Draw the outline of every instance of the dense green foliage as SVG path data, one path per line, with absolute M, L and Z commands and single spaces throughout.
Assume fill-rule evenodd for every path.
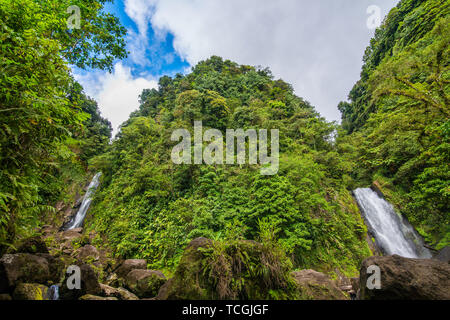
M 102 152 L 110 137 L 110 124 L 101 118 L 95 102 L 85 97 L 80 86 L 72 79 L 68 63 L 84 66 L 111 68 L 113 58 L 125 56 L 124 43 L 120 36 L 125 32 L 117 23 L 117 19 L 101 12 L 103 1 L 66 1 L 0 0 L 0 212 L 0 248 L 12 242 L 18 233 L 25 233 L 38 224 L 42 213 L 54 212 L 53 204 L 64 190 L 67 183 L 85 173 L 88 158 Z M 80 29 L 67 30 L 67 7 L 74 3 L 81 7 L 84 18 Z
M 338 105 L 344 117 L 342 126 L 326 122 L 309 103 L 295 95 L 290 84 L 273 78 L 270 70 L 241 65 L 215 56 L 194 66 L 190 74 L 161 77 L 158 89 L 144 90 L 140 97 L 140 106 L 121 127 L 118 136 L 110 145 L 111 124 L 101 117 L 97 104 L 83 93 L 83 88 L 73 80 L 68 65 L 111 70 L 114 59 L 126 57 L 123 29 L 116 18 L 101 11 L 107 0 L 85 0 L 0 0 L 0 253 L 17 238 L 26 235 L 52 215 L 56 201 L 74 201 L 67 187 L 86 182 L 93 170 L 102 171 L 102 181 L 86 223 L 87 232 L 95 229 L 97 244 L 109 247 L 117 258 L 145 258 L 153 268 L 189 273 L 193 267 L 181 256 L 187 244 L 196 237 L 213 238 L 214 247 L 203 251 L 197 270 L 204 278 L 204 288 L 188 287 L 200 298 L 292 298 L 288 273 L 295 268 L 312 268 L 321 271 L 356 275 L 362 259 L 372 254 L 366 240 L 367 230 L 349 190 L 375 181 L 392 203 L 417 227 L 428 243 L 439 248 L 449 244 L 449 167 L 450 159 L 449 84 L 450 3 L 437 0 L 402 0 L 389 14 L 365 53 L 361 79 L 350 92 L 349 101 Z M 186 129 L 193 135 L 194 121 L 202 120 L 204 131 L 213 128 L 225 133 L 226 129 L 279 129 L 280 161 L 278 174 L 271 176 L 260 175 L 261 165 L 175 165 L 171 159 L 172 148 L 178 143 L 170 140 L 175 129 Z M 80 29 L 67 29 L 67 7 L 79 5 L 83 17 Z M 261 287 L 261 279 L 272 286 Z
M 201 300 L 220 299 L 231 300 L 235 299 L 252 300 L 275 299 L 294 299 L 299 297 L 295 280 L 291 276 L 292 264 L 283 251 L 271 238 L 267 238 L 267 231 L 262 234 L 265 239 L 260 239 L 263 244 L 253 241 L 229 239 L 223 242 L 213 241 L 203 238 L 197 238 L 188 245 L 179 263 L 167 293 L 167 299 L 197 299 Z
M 273 80 L 269 70 L 261 70 L 213 57 L 198 64 L 189 75 L 161 78 L 158 90 L 145 90 L 141 96 L 141 107 L 122 127 L 119 135 L 108 152 L 94 159 L 92 165 L 104 173 L 103 184 L 91 212 L 89 227 L 106 236 L 118 256 L 147 258 L 154 267 L 174 268 L 187 242 L 200 236 L 216 239 L 256 239 L 263 224 L 271 227 L 282 246 L 294 260 L 296 266 L 312 266 L 332 270 L 337 266 L 348 272 L 355 272 L 360 260 L 370 254 L 364 239 L 365 228 L 342 178 L 350 173 L 351 168 L 341 161 L 331 139 L 335 126 L 324 121 L 309 104 L 294 95 L 291 86 L 281 80 Z M 257 165 L 174 165 L 170 157 L 174 144 L 170 138 L 173 131 L 180 128 L 192 130 L 193 120 L 202 120 L 204 129 L 247 128 L 280 129 L 280 174 L 273 176 L 262 176 Z
M 450 138 L 449 105 L 450 49 L 450 2 L 435 0 L 423 1 L 403 0 L 390 12 L 383 26 L 379 29 L 366 52 L 361 79 L 350 93 L 350 103 L 341 103 L 340 108 L 343 113 L 343 127 L 353 135 L 339 138 L 341 144 L 352 149 L 347 155 L 350 162 L 354 163 L 356 170 L 352 173 L 356 180 L 369 183 L 377 178 L 383 184 L 390 199 L 410 220 L 428 240 L 439 248 L 449 244 L 450 238 L 449 211 L 450 184 Z

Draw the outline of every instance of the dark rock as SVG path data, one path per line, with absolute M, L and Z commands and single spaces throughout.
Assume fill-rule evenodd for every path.
M 46 284 L 53 279 L 50 272 L 48 263 L 46 259 L 38 256 L 24 253 L 19 254 L 5 254 L 0 260 L 0 292 L 7 292 L 19 283 L 33 283 Z
M 114 297 L 103 297 L 87 294 L 88 295 L 84 295 L 78 299 L 81 300 L 96 300 L 100 301 L 104 300 L 108 301 L 109 300 L 113 301 L 117 301 L 118 299 Z
M 102 292 L 98 279 L 97 275 L 90 265 L 85 264 L 80 266 L 81 278 L 81 289 L 74 289 L 70 290 L 67 285 L 67 281 L 71 274 L 67 274 L 64 280 L 60 289 L 60 298 L 63 300 L 76 300 L 81 297 L 88 294 L 95 295 L 100 295 Z
M 382 187 L 379 181 L 378 182 L 377 180 L 373 182 L 370 188 L 377 194 L 380 198 L 385 199 L 384 192 L 383 194 Z
M 117 274 L 115 273 L 109 274 L 106 280 L 107 285 L 114 287 L 120 287 L 124 286 L 125 282 L 126 281 L 122 278 L 119 278 Z
M 78 229 L 69 230 L 65 231 L 60 234 L 60 236 L 62 240 L 71 241 L 81 238 L 82 236 L 81 231 L 83 230 L 80 228 L 76 228 Z
M 366 241 L 373 255 L 381 256 L 383 255 L 383 251 L 381 247 L 378 246 L 370 230 L 369 230 L 366 236 Z
M 200 238 L 193 239 L 188 245 L 185 250 L 186 251 L 190 251 L 188 250 L 195 251 L 200 248 L 206 248 L 210 247 L 213 243 L 214 242 L 210 239 L 202 237 L 198 237 Z
M 86 245 L 81 248 L 77 250 L 77 259 L 82 262 L 87 263 L 99 260 L 100 256 L 99 252 L 94 246 L 90 245 Z
M 168 300 L 169 296 L 169 293 L 174 280 L 173 278 L 172 278 L 168 280 L 160 289 L 157 296 L 156 295 L 156 300 Z
M 17 249 L 18 254 L 19 253 L 27 253 L 31 254 L 42 253 L 49 253 L 48 249 L 45 243 L 41 237 L 39 236 L 34 236 L 36 237 L 31 237 L 26 239 L 21 242 Z
M 328 276 L 322 273 L 312 270 L 302 270 L 300 271 L 292 272 L 292 276 L 293 276 L 297 284 L 300 295 L 300 299 L 305 300 L 348 300 L 349 296 L 344 293 Z
M 121 300 L 139 300 L 138 296 L 137 296 L 129 291 L 123 288 L 117 288 L 117 289 L 119 296 L 118 298 Z
M 364 300 L 450 300 L 450 264 L 431 259 L 411 259 L 393 255 L 395 256 L 375 257 L 371 257 L 363 261 L 360 273 L 360 298 Z M 380 269 L 381 289 L 367 289 L 367 279 L 372 275 L 367 273 L 367 268 L 372 265 L 378 266 Z
M 78 196 L 76 201 L 75 202 L 73 206 L 73 209 L 77 209 L 80 208 L 83 201 L 83 197 L 79 196 Z
M 45 286 L 40 284 L 28 283 L 19 283 L 13 292 L 13 296 L 14 300 L 48 300 L 48 288 Z
M 60 258 L 55 257 L 49 254 L 41 253 L 39 253 L 35 255 L 43 258 L 46 259 L 49 267 L 50 277 L 50 281 L 54 284 L 59 283 L 62 279 L 64 277 L 65 265 L 64 261 Z
M 161 287 L 167 280 L 161 271 L 149 270 L 134 269 L 128 273 L 125 279 L 127 288 L 136 295 L 140 298 L 148 298 L 155 297 L 158 293 Z
M 116 273 L 118 277 L 123 278 L 124 278 L 128 275 L 130 271 L 137 269 L 141 269 L 145 270 L 147 268 L 147 264 L 146 260 L 142 259 L 130 259 L 123 261 L 121 265 L 116 269 L 115 273 Z
M 139 298 L 135 295 L 127 290 L 123 288 L 114 288 L 110 286 L 104 284 L 100 284 L 100 286 L 102 290 L 102 296 L 109 297 L 114 297 L 119 299 L 120 300 L 139 300 Z
M 446 246 L 438 252 L 438 254 L 433 258 L 446 263 L 450 263 L 450 246 Z
M 351 281 L 351 285 L 354 292 L 358 292 L 359 288 L 359 278 L 352 278 L 350 279 Z
M 12 297 L 8 294 L 0 294 L 0 301 L 8 301 L 12 300 Z

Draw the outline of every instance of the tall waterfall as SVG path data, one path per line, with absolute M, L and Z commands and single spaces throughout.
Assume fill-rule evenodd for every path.
M 92 197 L 99 184 L 99 179 L 101 175 L 101 173 L 97 173 L 92 180 L 84 197 L 81 205 L 76 215 L 66 228 L 66 230 L 69 230 L 77 228 L 82 226 L 85 217 L 90 205 L 92 201 Z
M 431 258 L 431 254 L 423 245 L 423 240 L 405 218 L 396 213 L 392 205 L 378 195 L 376 192 L 369 188 L 361 188 L 354 191 L 355 197 L 362 211 L 365 221 L 377 244 L 387 255 L 391 255 L 395 254 L 409 258 Z

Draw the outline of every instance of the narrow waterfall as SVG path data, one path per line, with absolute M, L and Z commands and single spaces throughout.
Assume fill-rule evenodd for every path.
M 423 245 L 423 241 L 420 236 L 409 223 L 409 222 L 396 212 L 391 204 L 377 194 L 376 192 L 369 188 L 355 189 L 354 194 L 364 217 L 365 221 L 377 244 L 387 255 L 391 255 L 395 254 L 409 258 L 431 258 L 431 253 Z
M 51 300 L 59 300 L 59 285 L 51 285 L 48 291 L 48 299 Z
M 82 226 L 85 217 L 90 205 L 92 201 L 92 197 L 99 184 L 99 179 L 101 175 L 101 173 L 97 173 L 92 180 L 84 197 L 81 205 L 76 215 L 66 228 L 66 230 L 69 230 L 77 228 Z

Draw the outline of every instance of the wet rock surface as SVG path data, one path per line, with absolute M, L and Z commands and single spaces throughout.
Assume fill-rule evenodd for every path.
M 360 272 L 360 298 L 364 300 L 450 300 L 450 264 L 432 259 L 411 259 L 393 255 L 394 256 L 376 257 L 371 257 L 365 260 L 362 264 Z M 367 273 L 367 269 L 372 265 L 380 267 L 380 289 L 373 289 L 371 290 L 367 288 L 367 280 L 372 275 Z

